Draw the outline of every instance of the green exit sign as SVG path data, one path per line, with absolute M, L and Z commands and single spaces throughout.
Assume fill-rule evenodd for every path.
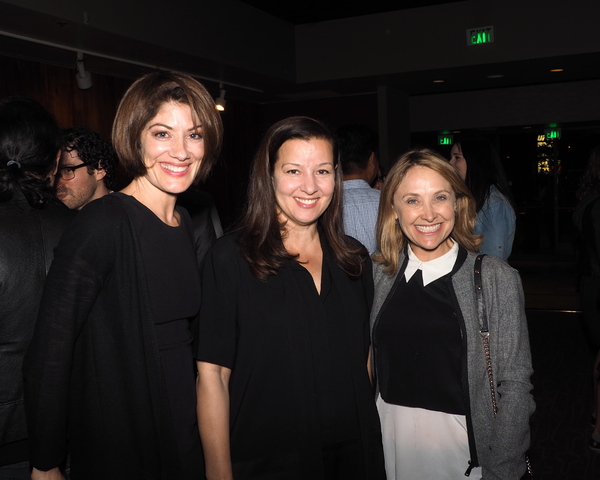
M 559 128 L 553 127 L 555 128 L 546 128 L 544 132 L 545 134 L 546 140 L 557 140 L 561 138 L 561 129 Z
M 481 27 L 469 29 L 466 31 L 467 37 L 467 45 L 470 46 L 494 43 L 494 26 L 484 26 L 486 27 Z
M 453 135 L 441 134 L 442 135 L 438 135 L 438 145 L 452 145 L 453 143 Z

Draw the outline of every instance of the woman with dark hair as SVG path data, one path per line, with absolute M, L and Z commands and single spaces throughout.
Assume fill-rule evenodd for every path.
M 458 480 L 465 477 L 504 480 L 521 478 L 526 468 L 526 451 L 529 445 L 529 418 L 534 409 L 530 379 L 532 371 L 522 287 L 518 273 L 504 262 L 488 255 L 478 261 L 479 236 L 473 234 L 475 215 L 473 197 L 450 164 L 432 150 L 414 150 L 403 155 L 391 169 L 382 190 L 376 235 L 381 251 L 374 255 L 375 298 L 371 314 L 374 376 L 377 380 L 377 404 L 381 420 L 387 479 L 403 480 L 424 479 Z
M 368 318 L 372 295 L 371 263 L 365 248 L 344 234 L 341 211 L 342 184 L 333 134 L 317 120 L 296 116 L 276 123 L 266 133 L 255 157 L 250 180 L 247 207 L 237 231 L 218 240 L 207 255 L 202 273 L 202 303 L 196 340 L 196 356 L 198 367 L 198 415 L 208 479 L 375 479 L 384 478 L 380 431 L 368 373 Z
M 510 200 L 511 196 L 510 189 L 497 153 L 489 141 L 479 138 L 461 140 L 454 144 L 451 151 L 450 162 L 471 191 L 475 200 L 477 217 L 475 228 L 475 233 L 484 236 L 480 249 L 481 253 L 492 255 L 506 261 L 511 254 L 515 234 L 516 216 Z
M 597 351 L 593 367 L 594 407 L 593 416 L 594 427 L 589 445 L 590 449 L 596 452 L 600 452 L 600 200 L 600 145 L 593 149 L 589 158 L 577 192 L 578 204 L 573 214 L 573 220 L 580 233 L 580 249 L 577 261 L 577 265 L 580 276 L 580 290 L 584 317 L 590 341 Z
M 82 209 L 60 242 L 45 287 L 36 328 L 25 363 L 26 409 L 32 447 L 32 479 L 62 479 L 58 466 L 69 453 L 71 479 L 188 480 L 202 478 L 204 468 L 196 417 L 195 374 L 190 323 L 199 310 L 200 281 L 189 214 L 176 206 L 177 195 L 207 175 L 219 152 L 223 127 L 211 95 L 194 78 L 178 73 L 156 72 L 138 79 L 126 92 L 119 105 L 113 126 L 113 144 L 122 164 L 133 179 L 122 191 L 103 196 Z
M 42 106 L 30 99 L 19 97 L 10 97 L 0 101 L 0 380 L 0 479 L 29 479 L 29 445 L 23 398 L 22 364 L 33 332 L 45 278 L 52 259 L 52 254 L 65 228 L 72 218 L 72 212 L 53 197 L 52 186 L 60 153 L 61 133 L 54 119 Z

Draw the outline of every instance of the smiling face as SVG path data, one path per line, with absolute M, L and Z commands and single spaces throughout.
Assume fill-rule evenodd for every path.
M 461 147 L 459 143 L 454 144 L 451 150 L 451 154 L 449 163 L 454 167 L 462 180 L 465 181 L 467 172 L 467 163 L 462 153 Z
M 141 148 L 145 165 L 147 169 L 145 175 L 139 179 L 148 183 L 158 190 L 170 194 L 179 194 L 188 189 L 194 180 L 199 169 L 204 155 L 204 144 L 201 126 L 194 123 L 190 107 L 180 103 L 169 102 L 162 104 L 157 114 L 146 126 L 141 135 Z
M 440 257 L 449 251 L 453 244 L 449 237 L 454 227 L 456 202 L 454 192 L 449 182 L 434 170 L 421 166 L 414 166 L 407 171 L 405 176 L 393 195 L 393 209 L 402 231 L 406 237 L 413 252 L 421 261 L 428 261 Z
M 286 230 L 296 227 L 302 227 L 314 225 L 330 204 L 334 192 L 335 182 L 335 171 L 333 157 L 333 149 L 330 142 L 322 139 L 313 138 L 308 140 L 294 139 L 285 141 L 278 151 L 278 157 L 274 167 L 272 181 L 280 218 L 285 225 Z

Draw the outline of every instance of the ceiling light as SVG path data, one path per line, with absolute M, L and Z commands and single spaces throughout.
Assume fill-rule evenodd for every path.
M 442 80 L 434 80 L 433 83 L 443 83 L 446 81 Z
M 561 68 L 557 68 L 555 69 L 551 69 L 550 71 L 555 73 L 557 72 L 561 72 L 564 70 Z
M 76 78 L 78 86 L 81 90 L 89 89 L 92 85 L 91 73 L 85 70 L 85 68 L 83 56 L 83 52 L 79 51 L 77 53 L 77 71 Z
M 215 100 L 215 109 L 221 112 L 225 111 L 226 101 L 224 97 L 225 97 L 226 90 L 222 88 L 222 83 L 220 86 L 220 95 Z

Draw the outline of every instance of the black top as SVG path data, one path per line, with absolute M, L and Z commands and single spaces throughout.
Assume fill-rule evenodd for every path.
M 447 274 L 423 287 L 422 271 L 418 269 L 407 283 L 403 274 L 392 295 L 382 310 L 372 339 L 377 352 L 376 365 L 381 396 L 387 403 L 463 415 L 467 414 L 462 385 L 462 357 L 463 353 L 461 333 L 456 313 L 452 303 L 449 281 L 451 274 Z M 453 272 L 464 262 L 464 255 L 458 256 Z
M 59 464 L 66 457 L 68 437 L 72 479 L 170 480 L 182 477 L 182 468 L 175 435 L 168 387 L 164 377 L 156 329 L 156 314 L 148 283 L 148 277 L 134 204 L 127 195 L 113 193 L 91 202 L 80 211 L 58 245 L 45 287 L 32 341 L 25 362 L 25 401 L 33 465 L 45 471 Z M 196 263 L 191 251 L 192 264 Z
M 366 459 L 355 478 L 380 479 L 381 444 L 379 423 L 367 371 L 368 339 L 368 317 L 373 289 L 370 265 L 362 278 L 353 281 L 332 261 L 322 240 L 323 256 L 322 290 L 319 296 L 309 272 L 296 261 L 286 261 L 283 269 L 266 281 L 258 280 L 241 257 L 233 234 L 219 239 L 207 254 L 202 274 L 202 301 L 196 343 L 196 359 L 232 369 L 230 384 L 230 437 L 232 461 L 235 479 L 265 478 L 269 474 L 288 479 L 323 479 L 323 445 L 342 440 L 356 440 Z
M 203 473 L 202 453 L 196 418 L 195 365 L 191 350 L 192 338 L 189 321 L 197 314 L 200 304 L 200 281 L 194 248 L 190 234 L 189 218 L 179 211 L 181 221 L 179 226 L 173 227 L 162 222 L 152 211 L 132 197 L 124 198 L 132 206 L 132 217 L 138 228 L 152 307 L 155 313 L 154 322 L 156 326 L 159 353 L 168 396 L 177 444 L 184 469 L 183 479 L 197 480 Z

